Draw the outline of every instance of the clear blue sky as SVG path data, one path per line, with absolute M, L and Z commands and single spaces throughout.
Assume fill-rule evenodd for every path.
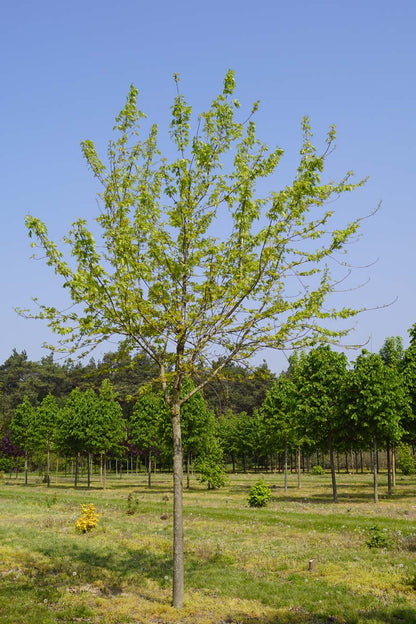
M 173 72 L 181 74 L 183 92 L 197 112 L 206 107 L 221 87 L 223 77 L 228 67 L 235 69 L 240 102 L 248 109 L 254 100 L 262 100 L 256 121 L 259 135 L 267 143 L 285 148 L 281 179 L 295 168 L 300 139 L 300 119 L 306 114 L 310 116 L 318 145 L 330 123 L 338 125 L 337 149 L 331 160 L 330 174 L 340 176 L 349 169 L 370 178 L 365 188 L 347 198 L 352 215 L 369 213 L 382 199 L 381 212 L 364 224 L 361 240 L 351 252 L 357 265 L 379 260 L 356 279 L 371 281 L 361 290 L 345 294 L 345 304 L 372 307 L 399 298 L 389 309 L 367 312 L 357 319 L 350 342 L 361 342 L 371 337 L 370 347 L 377 351 L 387 336 L 400 335 L 407 341 L 407 329 L 416 322 L 415 262 L 416 258 L 415 178 L 416 152 L 416 77 L 416 3 L 412 0 L 348 0 L 307 0 L 247 2 L 243 0 L 161 2 L 76 0 L 70 2 L 7 0 L 3 1 L 0 31 L 1 83 L 1 144 L 0 161 L 2 226 L 0 252 L 2 290 L 0 364 L 9 356 L 13 348 L 26 351 L 33 361 L 46 354 L 41 345 L 52 337 L 42 323 L 18 318 L 13 308 L 29 306 L 32 295 L 49 304 L 64 300 L 54 275 L 39 261 L 30 260 L 31 252 L 23 220 L 28 211 L 46 221 L 53 236 L 61 238 L 78 215 L 91 219 L 97 214 L 95 195 L 97 188 L 80 154 L 79 142 L 87 138 L 95 141 L 98 149 L 105 149 L 115 116 L 122 106 L 131 82 L 139 88 L 141 108 L 164 130 L 174 94 Z M 281 358 L 266 354 L 270 367 L 276 371 L 281 368 Z

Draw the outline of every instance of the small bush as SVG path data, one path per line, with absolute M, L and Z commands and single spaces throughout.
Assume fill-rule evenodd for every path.
M 324 468 L 320 465 L 314 465 L 311 469 L 311 471 L 310 471 L 312 475 L 321 475 L 325 474 L 325 472 Z
M 260 480 L 250 488 L 248 502 L 250 507 L 265 507 L 268 503 L 271 498 L 271 492 L 270 488 L 266 485 L 264 481 Z
M 388 539 L 386 533 L 380 529 L 377 525 L 374 525 L 369 528 L 370 533 L 370 537 L 367 539 L 366 544 L 369 548 L 384 548 L 388 546 Z
M 12 470 L 12 463 L 11 459 L 5 456 L 1 456 L 0 459 L 0 471 L 3 472 L 11 472 Z
M 77 521 L 75 527 L 77 531 L 81 533 L 85 533 L 90 531 L 96 527 L 99 520 L 99 514 L 96 513 L 95 508 L 93 504 L 89 504 L 88 507 L 85 504 L 81 505 L 82 513 L 81 517 Z
M 133 497 L 132 493 L 130 493 L 127 498 L 127 507 L 126 511 L 127 515 L 134 515 L 138 509 L 139 503 L 138 501 L 133 499 Z
M 397 456 L 397 464 L 399 469 L 403 475 L 411 475 L 415 473 L 415 459 L 412 454 L 411 447 L 407 445 L 403 444 L 398 447 Z

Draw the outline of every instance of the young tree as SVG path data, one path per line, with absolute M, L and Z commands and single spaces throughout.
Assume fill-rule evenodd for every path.
M 37 446 L 46 451 L 47 459 L 47 464 L 46 481 L 49 488 L 50 482 L 50 453 L 55 431 L 58 407 L 55 397 L 49 393 L 42 401 L 36 410 L 34 421 L 35 430 L 34 434 L 37 440 Z
M 405 355 L 402 338 L 399 336 L 395 336 L 386 338 L 379 352 L 384 364 L 394 369 L 400 376 L 403 372 L 404 356 Z M 391 447 L 390 440 L 388 437 L 386 440 L 387 466 L 388 480 L 388 493 L 390 497 L 393 492 L 393 487 L 396 483 L 395 456 L 395 446 Z
M 145 139 L 138 138 L 144 115 L 137 107 L 137 91 L 132 85 L 125 105 L 115 122 L 116 139 L 109 142 L 107 166 L 101 161 L 91 140 L 82 142 L 83 153 L 93 173 L 103 187 L 101 212 L 97 218 L 97 244 L 84 219 L 77 219 L 65 241 L 70 250 L 70 261 L 49 237 L 45 224 L 30 214 L 26 221 L 30 236 L 40 244 L 47 262 L 62 279 L 74 305 L 65 311 L 43 304 L 33 316 L 47 320 L 51 328 L 61 337 L 61 348 L 83 353 L 112 336 L 119 336 L 132 348 L 145 352 L 158 365 L 159 377 L 170 411 L 173 436 L 174 489 L 174 544 L 173 605 L 181 607 L 184 599 L 183 548 L 181 406 L 234 359 L 246 359 L 263 347 L 282 349 L 289 344 L 300 346 L 317 337 L 332 341 L 347 331 L 329 328 L 327 321 L 352 316 L 353 309 L 334 309 L 323 306 L 340 276 L 331 276 L 326 260 L 343 249 L 359 228 L 360 219 L 343 226 L 330 220 L 334 213 L 332 200 L 364 183 L 352 183 L 349 172 L 337 182 L 321 182 L 325 161 L 334 146 L 335 129 L 331 126 L 322 155 L 312 143 L 309 119 L 302 121 L 303 137 L 299 164 L 293 183 L 278 191 L 258 196 L 258 189 L 265 186 L 263 180 L 274 172 L 283 153 L 280 148 L 271 150 L 257 139 L 253 119 L 257 103 L 245 121 L 236 120 L 240 105 L 234 97 L 235 83 L 232 70 L 226 73 L 223 90 L 198 118 L 192 135 L 192 110 L 179 90 L 179 78 L 175 76 L 177 92 L 172 108 L 170 134 L 177 154 L 171 161 L 161 156 L 157 144 L 157 125 L 152 125 Z M 209 372 L 188 394 L 181 393 L 184 380 L 206 364 Z M 216 368 L 207 363 L 221 357 Z
M 186 487 L 190 488 L 190 470 L 192 457 L 195 457 L 198 451 L 202 449 L 204 436 L 209 429 L 210 416 L 205 399 L 199 391 L 191 397 L 183 406 L 181 412 L 182 435 L 183 443 L 183 450 L 186 457 Z M 192 380 L 188 379 L 183 382 L 182 391 L 183 395 L 189 394 L 194 387 Z M 222 451 L 221 453 L 221 461 L 222 459 Z M 214 457 L 211 453 L 210 457 Z
M 334 503 L 338 501 L 335 469 L 334 452 L 337 444 L 346 425 L 343 421 L 343 386 L 345 382 L 347 371 L 347 359 L 344 353 L 333 352 L 329 346 L 325 345 L 312 350 L 305 357 L 299 370 L 297 401 L 296 411 L 300 428 L 304 435 L 320 445 L 327 446 L 329 452 L 333 494 Z
M 292 380 L 285 375 L 281 375 L 269 391 L 261 408 L 261 412 L 265 423 L 266 435 L 269 440 L 269 444 L 275 449 L 284 450 L 284 490 L 287 491 L 288 487 L 288 446 L 298 446 L 299 437 L 297 431 L 295 416 L 296 412 L 297 398 L 296 387 Z
M 223 450 L 218 435 L 218 424 L 212 412 L 207 414 L 206 426 L 199 444 L 199 454 L 195 461 L 195 469 L 198 473 L 198 480 L 202 483 L 206 483 L 209 489 L 215 489 L 224 486 L 227 480 L 224 463 Z
M 405 353 L 404 351 L 402 338 L 399 336 L 392 336 L 387 338 L 386 338 L 379 352 L 379 356 L 380 355 L 385 365 L 395 368 L 396 370 L 400 370 L 402 368 L 404 355 Z
M 135 404 L 129 425 L 129 431 L 131 440 L 139 449 L 147 454 L 148 476 L 148 487 L 151 488 L 152 457 L 161 447 L 165 425 L 169 417 L 166 403 L 162 394 L 149 391 L 142 396 Z
M 90 452 L 95 453 L 99 453 L 103 461 L 103 486 L 105 489 L 106 481 L 106 458 L 110 452 L 118 452 L 126 438 L 126 424 L 123 418 L 122 409 L 116 398 L 111 382 L 108 380 L 104 380 L 101 386 L 99 396 L 93 400 L 90 420 L 87 435 L 89 441 L 88 446 Z
M 25 485 L 28 483 L 28 460 L 30 452 L 33 450 L 34 444 L 34 421 L 36 412 L 29 399 L 26 395 L 14 411 L 13 417 L 10 424 L 10 429 L 13 442 L 21 448 L 24 452 L 24 463 Z
M 400 440 L 402 433 L 401 421 L 409 412 L 409 401 L 403 381 L 396 369 L 385 365 L 382 358 L 379 354 L 373 354 L 363 351 L 356 360 L 353 371 L 349 374 L 348 387 L 348 412 L 360 431 L 362 439 L 367 441 L 373 450 L 373 466 L 374 502 L 378 504 L 378 485 L 377 452 L 380 444 L 385 444 L 387 440 L 396 443 Z
M 410 339 L 410 346 L 406 349 L 403 360 L 403 376 L 405 385 L 409 396 L 411 411 L 403 421 L 403 425 L 405 432 L 404 437 L 406 441 L 414 446 L 416 443 L 416 323 L 409 329 Z
M 77 387 L 70 394 L 63 408 L 59 410 L 57 417 L 55 435 L 55 442 L 59 450 L 75 458 L 75 475 L 74 484 L 76 488 L 78 484 L 79 466 L 79 458 L 81 454 L 86 453 L 90 450 L 90 437 L 88 434 L 90 420 L 94 419 L 94 413 L 95 409 L 94 400 L 95 393 L 91 390 L 84 393 Z
M 218 420 L 218 436 L 225 455 L 228 455 L 231 460 L 234 474 L 236 471 L 236 458 L 239 452 L 238 433 L 238 424 L 239 418 L 235 413 L 228 409 L 225 413 L 220 413 Z

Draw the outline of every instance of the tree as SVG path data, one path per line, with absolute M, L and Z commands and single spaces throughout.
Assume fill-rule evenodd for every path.
M 91 390 L 87 390 L 84 394 L 79 388 L 75 388 L 70 394 L 63 408 L 60 409 L 57 416 L 57 422 L 55 434 L 55 441 L 58 448 L 66 454 L 75 457 L 75 488 L 78 484 L 79 464 L 79 457 L 82 453 L 86 453 L 91 450 L 90 437 L 88 434 L 90 420 L 94 418 L 94 412 L 96 408 L 94 402 L 95 393 Z
M 403 426 L 405 430 L 404 438 L 410 444 L 415 445 L 416 441 L 416 323 L 409 329 L 410 339 L 410 343 L 408 348 L 406 349 L 403 360 L 403 373 L 404 381 L 408 394 L 410 402 L 411 410 L 407 417 L 403 421 Z
M 223 449 L 223 453 L 229 456 L 231 460 L 233 468 L 232 469 L 234 474 L 236 471 L 236 458 L 239 451 L 238 428 L 239 417 L 235 413 L 228 409 L 225 413 L 221 413 L 218 418 L 218 434 L 221 445 Z
M 169 417 L 166 403 L 162 394 L 149 391 L 144 394 L 135 404 L 129 425 L 129 431 L 131 440 L 139 449 L 147 454 L 148 464 L 148 487 L 151 488 L 152 456 L 160 450 L 163 438 L 164 423 Z
M 46 451 L 47 457 L 47 462 L 46 481 L 49 488 L 50 482 L 50 452 L 55 430 L 58 411 L 58 406 L 55 397 L 49 393 L 42 401 L 36 410 L 34 421 L 35 430 L 34 434 L 37 440 L 37 446 Z
M 237 443 L 237 451 L 242 459 L 244 472 L 247 471 L 248 460 L 254 459 L 257 466 L 258 461 L 263 452 L 265 445 L 265 433 L 263 420 L 260 415 L 258 410 L 255 410 L 251 416 L 245 412 L 241 412 L 238 417 L 236 429 Z
M 183 450 L 186 457 L 186 474 L 187 488 L 190 488 L 190 471 L 192 456 L 194 456 L 207 444 L 203 445 L 204 436 L 211 428 L 207 425 L 210 421 L 210 416 L 205 399 L 199 391 L 191 397 L 183 406 L 181 412 L 182 435 L 183 443 Z M 183 395 L 189 394 L 194 387 L 192 380 L 188 379 L 183 382 L 182 391 Z M 211 458 L 215 455 L 209 452 L 206 456 Z M 220 448 L 221 460 L 222 462 L 222 453 Z
M 209 489 L 215 489 L 224 486 L 227 480 L 224 463 L 223 450 L 218 435 L 218 424 L 212 412 L 208 412 L 204 431 L 199 446 L 199 453 L 195 461 L 195 469 L 198 473 L 198 480 L 202 483 L 206 483 Z
M 405 353 L 403 347 L 403 342 L 401 336 L 395 336 L 386 338 L 379 352 L 384 364 L 394 369 L 400 376 L 403 371 L 404 357 Z M 390 440 L 388 437 L 386 443 L 387 462 L 388 482 L 388 493 L 390 497 L 392 495 L 393 487 L 396 483 L 395 456 L 395 449 L 394 445 L 391 453 Z
M 308 353 L 302 362 L 298 379 L 297 410 L 298 421 L 305 436 L 319 444 L 327 446 L 329 452 L 333 494 L 334 503 L 338 501 L 335 470 L 334 451 L 346 426 L 342 419 L 343 407 L 343 388 L 347 372 L 347 359 L 344 353 L 338 353 L 332 350 L 329 346 L 325 345 L 312 350 Z
M 296 386 L 292 380 L 286 376 L 281 375 L 269 391 L 261 408 L 261 412 L 265 423 L 267 437 L 272 447 L 279 450 L 284 449 L 284 490 L 287 491 L 288 483 L 288 476 L 287 472 L 288 464 L 288 445 L 298 446 L 298 441 L 297 428 L 295 419 L 297 400 Z
M 87 436 L 89 440 L 88 446 L 91 453 L 99 453 L 103 460 L 103 483 L 104 489 L 106 482 L 106 456 L 111 452 L 117 453 L 126 439 L 126 424 L 123 418 L 122 409 L 116 398 L 111 382 L 108 380 L 103 380 L 98 398 L 93 401 Z
M 377 456 L 379 445 L 384 443 L 388 440 L 394 443 L 398 442 L 402 436 L 401 420 L 409 412 L 409 402 L 403 381 L 396 369 L 385 365 L 382 358 L 379 354 L 371 354 L 364 350 L 356 360 L 353 371 L 349 374 L 348 389 L 348 412 L 360 431 L 362 439 L 372 446 L 373 458 L 374 503 L 378 503 L 378 479 Z
M 380 355 L 385 365 L 395 368 L 399 371 L 402 367 L 404 355 L 403 342 L 401 336 L 392 336 L 387 338 L 386 338 L 379 352 Z
M 173 439 L 174 505 L 174 544 L 173 605 L 180 608 L 184 600 L 183 547 L 181 406 L 235 359 L 245 360 L 264 347 L 281 349 L 291 344 L 299 347 L 318 338 L 331 341 L 348 332 L 329 323 L 356 314 L 356 310 L 323 307 L 340 276 L 331 274 L 325 261 L 340 252 L 359 229 L 359 218 L 344 226 L 331 221 L 334 211 L 332 200 L 364 183 L 353 183 L 349 172 L 338 182 L 322 183 L 321 176 L 335 139 L 335 128 L 330 128 L 322 155 L 313 145 L 309 120 L 304 118 L 300 161 L 293 183 L 278 191 L 259 194 L 258 189 L 266 187 L 264 180 L 274 172 L 284 151 L 279 148 L 271 150 L 257 139 L 253 117 L 259 105 L 255 104 L 245 121 L 238 121 L 240 104 L 234 97 L 235 84 L 233 72 L 227 71 L 222 92 L 193 124 L 192 110 L 179 90 L 179 78 L 175 76 L 177 93 L 171 111 L 170 135 L 177 155 L 170 161 L 162 157 L 157 145 L 157 125 L 152 125 L 144 139 L 139 137 L 144 115 L 137 107 L 137 89 L 132 86 L 114 127 L 117 138 L 109 142 L 107 166 L 101 161 L 91 140 L 82 141 L 82 151 L 95 177 L 102 185 L 102 208 L 93 234 L 83 218 L 77 220 L 64 240 L 70 250 L 70 261 L 49 237 L 45 224 L 30 214 L 25 220 L 30 234 L 41 247 L 48 263 L 61 279 L 74 305 L 61 311 L 52 305 L 39 305 L 36 312 L 25 315 L 47 320 L 51 329 L 58 334 L 61 349 L 82 354 L 111 337 L 121 337 L 127 346 L 144 352 L 158 365 L 158 377 L 170 410 Z M 188 394 L 181 394 L 183 381 L 202 367 L 209 370 Z M 208 362 L 220 357 L 219 364 L 212 369 Z
M 30 452 L 34 446 L 34 429 L 35 409 L 26 395 L 20 404 L 16 407 L 10 426 L 11 433 L 13 442 L 21 448 L 24 452 L 24 460 L 25 486 L 28 482 L 28 460 Z

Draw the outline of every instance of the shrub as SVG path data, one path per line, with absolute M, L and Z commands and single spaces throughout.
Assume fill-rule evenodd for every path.
M 415 459 L 412 454 L 411 447 L 408 445 L 403 444 L 398 447 L 397 456 L 397 464 L 399 469 L 403 475 L 410 475 L 415 473 Z
M 134 515 L 136 512 L 138 508 L 139 503 L 138 501 L 133 499 L 133 495 L 130 492 L 127 498 L 127 507 L 126 511 L 127 515 Z
M 325 474 L 325 472 L 324 468 L 320 465 L 314 465 L 311 469 L 311 471 L 310 471 L 312 475 L 321 475 Z
M 77 531 L 81 533 L 85 533 L 90 531 L 97 526 L 99 519 L 99 514 L 96 513 L 95 508 L 93 504 L 89 504 L 88 507 L 85 504 L 81 505 L 82 513 L 81 517 L 77 521 L 75 527 Z
M 251 487 L 249 493 L 248 502 L 250 507 L 266 507 L 271 497 L 271 491 L 269 487 L 265 483 L 263 480 L 259 480 Z
M 370 537 L 367 539 L 366 544 L 369 548 L 384 548 L 388 546 L 388 539 L 386 533 L 380 529 L 377 525 L 374 525 L 369 528 L 370 533 Z
M 11 459 L 5 456 L 1 456 L 0 459 L 0 471 L 5 472 L 11 472 L 13 467 Z
M 223 452 L 218 439 L 213 436 L 210 436 L 204 442 L 204 448 L 200 454 L 196 459 L 194 463 L 195 470 L 198 474 L 197 479 L 202 483 L 206 483 L 209 490 L 223 487 L 227 481 L 223 457 Z

